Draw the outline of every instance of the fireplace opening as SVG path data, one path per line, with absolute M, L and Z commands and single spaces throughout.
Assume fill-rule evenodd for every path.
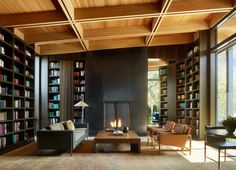
M 111 128 L 116 129 L 120 129 L 125 126 L 129 128 L 130 128 L 130 122 L 131 124 L 130 115 L 130 102 L 124 101 L 107 101 L 105 102 L 104 103 L 104 129 L 109 129 Z

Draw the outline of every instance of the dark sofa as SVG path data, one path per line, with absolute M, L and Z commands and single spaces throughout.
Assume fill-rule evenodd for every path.
M 52 149 L 70 151 L 71 156 L 72 155 L 72 151 L 89 135 L 89 125 L 85 123 L 81 124 L 77 124 L 79 123 L 75 124 L 74 123 L 75 129 L 76 130 L 62 130 L 64 129 L 58 130 L 51 130 L 47 128 L 42 129 L 38 131 L 37 132 L 37 148 L 39 154 L 41 150 L 46 149 Z M 59 125 L 60 123 L 62 124 L 64 122 L 60 122 Z

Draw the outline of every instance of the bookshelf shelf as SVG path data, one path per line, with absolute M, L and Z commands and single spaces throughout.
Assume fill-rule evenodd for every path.
M 32 132 L 31 133 L 31 137 L 33 137 L 35 132 L 34 111 L 34 78 L 27 80 L 27 74 L 34 75 L 34 58 L 35 54 L 34 49 L 27 45 L 22 40 L 6 29 L 2 27 L 0 27 L 0 87 L 0 147 L 0 152 L 4 151 L 9 149 L 20 142 L 25 142 L 29 139 L 23 137 L 26 135 L 26 131 L 25 122 L 27 118 L 23 115 L 28 114 L 33 118 L 31 121 Z M 30 60 L 26 62 L 26 58 L 25 50 L 30 48 L 29 52 L 31 56 Z M 26 107 L 29 106 L 32 108 L 29 112 Z M 28 88 L 27 84 L 31 84 Z M 31 96 L 26 96 L 30 93 Z M 29 91 L 30 86 L 30 92 Z

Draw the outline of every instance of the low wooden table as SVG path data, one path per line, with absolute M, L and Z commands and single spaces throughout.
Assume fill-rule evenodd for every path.
M 104 143 L 109 144 L 114 144 L 129 143 L 131 147 L 131 152 L 140 152 L 141 142 L 140 137 L 133 131 L 131 131 L 131 130 L 126 133 L 122 133 L 124 134 L 121 136 L 117 136 L 113 134 L 111 133 L 113 132 L 106 132 L 103 130 L 98 132 L 94 139 L 94 152 L 96 152 L 96 144 Z

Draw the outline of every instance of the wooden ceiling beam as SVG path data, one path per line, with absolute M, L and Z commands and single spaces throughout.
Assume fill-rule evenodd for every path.
M 111 27 L 107 28 L 91 29 L 85 29 L 84 32 L 84 37 L 82 37 L 86 40 L 91 40 L 108 39 L 120 38 L 129 37 L 133 37 L 146 36 L 150 34 L 151 30 L 149 25 L 144 25 L 140 26 L 133 26 L 125 27 L 125 30 L 124 27 Z
M 47 11 L 43 12 L 39 12 L 27 13 L 11 14 L 8 14 L 0 15 L 0 25 L 7 27 L 13 27 L 18 28 L 23 27 L 42 26 L 50 25 L 55 24 L 63 24 L 68 23 L 68 22 L 64 16 L 62 15 L 57 11 Z
M 211 14 L 209 18 L 207 18 L 208 24 L 209 22 L 209 27 L 211 28 L 215 26 L 219 20 L 220 21 L 227 13 L 225 12 L 221 12 L 223 13 L 217 13 Z
M 60 40 L 68 40 L 75 39 L 77 38 L 73 32 L 72 33 L 70 32 L 55 32 L 53 33 L 42 33 L 34 34 L 36 33 L 32 34 L 25 34 L 25 41 L 27 44 L 40 43 L 48 42 L 48 41 L 52 42 Z
M 228 0 L 196 0 L 192 1 L 188 0 L 179 0 L 177 1 L 173 1 L 173 2 L 169 8 L 167 14 L 165 15 L 171 15 L 181 13 L 193 13 L 206 12 L 210 13 L 221 12 L 229 11 L 229 10 L 233 9 L 233 7 L 232 3 Z
M 139 18 L 149 18 L 159 16 L 160 12 L 160 8 L 159 3 L 148 3 L 144 4 L 140 4 L 124 5 L 113 6 L 99 7 L 83 8 L 79 8 L 75 9 L 75 20 L 82 23 L 85 22 L 89 22 L 108 21 L 115 20 Z
M 163 35 L 155 36 L 153 39 L 152 44 L 151 42 L 150 46 L 158 46 L 171 45 L 175 45 L 191 43 L 194 41 L 194 33 L 186 33 L 182 34 L 175 34 Z
M 80 24 L 76 24 L 74 20 L 74 14 L 75 10 L 71 1 L 72 0 L 58 0 L 59 3 L 62 9 L 71 25 L 74 31 L 81 43 L 83 48 L 84 48 L 85 51 L 89 50 L 88 49 L 87 43 L 83 41 L 82 36 L 83 38 L 83 32 L 81 32 L 82 28 Z
M 199 30 L 205 30 L 210 28 L 208 22 L 204 20 L 199 20 L 194 21 L 182 22 L 181 23 L 180 25 L 178 22 L 172 22 L 168 24 L 164 24 L 160 25 L 158 29 L 155 33 L 156 35 L 169 34 L 180 33 L 195 32 Z
M 157 30 L 159 26 L 160 26 L 164 16 L 165 16 L 165 14 L 168 10 L 169 7 L 172 2 L 172 0 L 164 0 L 162 1 L 161 16 L 154 20 L 153 21 L 152 27 L 152 31 L 150 35 L 146 37 L 146 45 L 148 46 L 150 44 L 154 37 L 155 33 Z
M 73 53 L 80 52 L 84 51 L 83 47 L 81 46 L 80 42 L 69 42 L 71 43 L 50 44 L 44 45 L 40 45 L 40 54 L 43 55 L 49 55 L 60 54 Z
M 89 49 L 92 50 L 108 49 L 123 48 L 136 47 L 145 46 L 145 44 L 144 37 L 131 37 L 133 38 L 128 38 L 116 39 L 98 40 L 89 41 Z

